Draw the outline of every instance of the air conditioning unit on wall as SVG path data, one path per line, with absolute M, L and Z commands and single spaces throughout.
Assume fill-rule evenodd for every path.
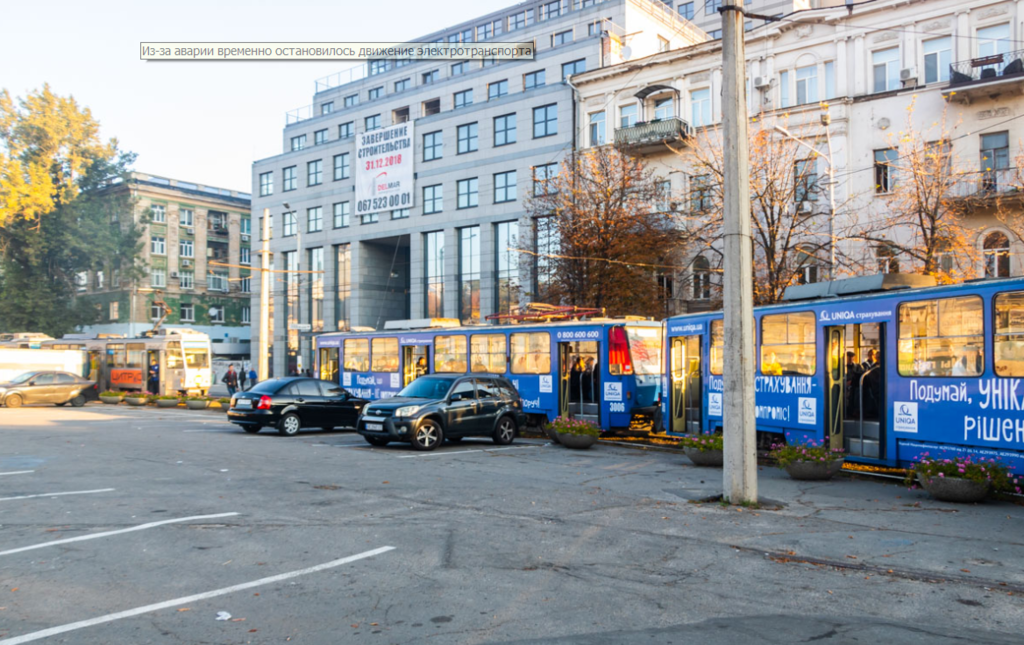
M 911 67 L 900 70 L 900 80 L 903 85 L 917 85 L 917 72 L 915 67 Z
M 753 85 L 754 89 L 766 89 L 770 87 L 771 83 L 770 77 L 764 76 L 758 76 L 754 78 Z
M 800 202 L 798 210 L 800 214 L 809 214 L 813 212 L 813 203 L 809 201 Z

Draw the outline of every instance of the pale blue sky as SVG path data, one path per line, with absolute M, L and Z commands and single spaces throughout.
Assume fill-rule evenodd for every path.
M 3 9 L 4 36 L 0 40 L 0 86 L 19 97 L 47 82 L 60 95 L 72 95 L 101 121 L 103 137 L 117 136 L 122 148 L 138 153 L 136 170 L 210 185 L 251 191 L 251 161 L 280 153 L 285 111 L 312 103 L 314 80 L 355 64 L 343 61 L 322 63 L 174 62 L 147 63 L 139 60 L 140 41 L 319 41 L 404 41 L 510 5 L 516 0 L 481 0 L 472 4 L 450 0 L 415 1 L 317 0 L 179 0 L 171 1 L 57 0 L 46 3 L 6 2 Z

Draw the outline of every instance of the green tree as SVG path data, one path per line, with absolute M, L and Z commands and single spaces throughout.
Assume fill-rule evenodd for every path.
M 47 86 L 15 102 L 6 90 L 0 92 L 0 329 L 7 331 L 40 331 L 57 336 L 97 320 L 97 310 L 75 297 L 76 277 L 83 272 L 103 270 L 110 276 L 117 270 L 122 278 L 131 278 L 139 274 L 134 259 L 141 249 L 141 234 L 130 216 L 132 206 L 129 191 L 117 189 L 117 183 L 123 180 L 135 155 L 119 150 L 115 139 L 104 142 L 99 137 L 99 124 L 87 108 L 81 108 L 72 97 L 59 97 Z

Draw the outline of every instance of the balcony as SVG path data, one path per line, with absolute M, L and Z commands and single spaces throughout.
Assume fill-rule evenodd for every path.
M 953 189 L 954 195 L 961 199 L 984 200 L 994 200 L 1001 197 L 1016 196 L 1021 194 L 1021 178 L 1017 168 L 999 168 L 961 173 Z
M 1007 92 L 1020 93 L 1024 85 L 1024 49 L 1012 52 L 992 55 L 959 62 L 950 65 L 950 77 L 949 86 L 942 92 L 945 99 L 966 103 L 978 98 L 992 98 Z
M 687 122 L 677 117 L 637 123 L 633 126 L 615 129 L 615 146 L 633 149 L 639 149 L 660 147 L 666 144 L 684 141 L 692 136 L 693 130 Z

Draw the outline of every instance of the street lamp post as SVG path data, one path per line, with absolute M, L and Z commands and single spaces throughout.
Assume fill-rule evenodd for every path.
M 835 221 L 836 210 L 835 197 L 835 171 L 829 126 L 831 122 L 830 115 L 826 112 L 821 115 L 821 122 L 825 129 L 827 154 L 824 158 L 827 166 L 828 178 L 830 211 L 829 220 L 829 236 L 830 242 L 829 277 L 833 281 L 836 277 L 836 244 Z M 774 130 L 815 153 L 816 157 L 821 154 L 818 150 L 797 137 L 784 127 L 776 123 Z

